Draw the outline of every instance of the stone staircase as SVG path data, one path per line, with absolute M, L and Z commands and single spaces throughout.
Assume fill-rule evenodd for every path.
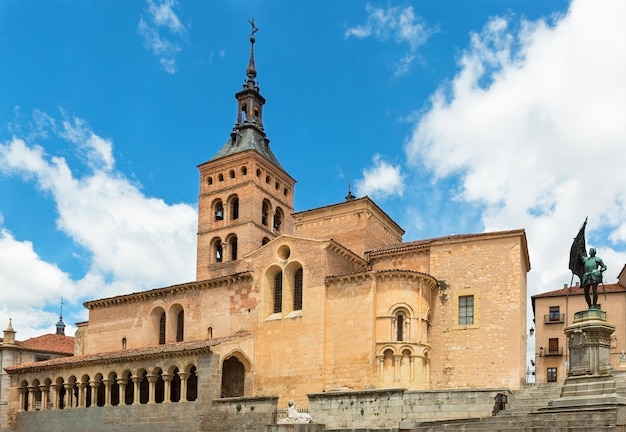
M 415 423 L 411 424 L 406 423 L 400 425 L 399 432 L 431 432 L 454 431 L 507 432 L 592 432 L 597 431 L 626 432 L 626 406 L 586 407 L 579 407 L 555 411 L 545 410 L 549 402 L 558 398 L 562 387 L 562 383 L 529 384 L 519 391 L 509 395 L 506 409 L 491 417 Z M 618 393 L 626 392 L 626 387 L 622 387 L 617 379 L 619 389 Z

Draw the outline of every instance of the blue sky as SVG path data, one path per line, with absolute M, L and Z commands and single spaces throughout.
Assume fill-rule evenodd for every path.
M 373 2 L 324 1 L 303 3 L 283 1 L 22 1 L 0 1 L 0 314 L 0 326 L 12 319 L 19 339 L 52 331 L 63 296 L 65 320 L 72 335 L 74 323 L 88 319 L 82 301 L 194 280 L 198 182 L 197 165 L 211 158 L 228 138 L 237 115 L 234 95 L 243 83 L 249 52 L 250 17 L 257 23 L 256 64 L 261 92 L 265 97 L 264 122 L 274 153 L 296 181 L 296 212 L 341 201 L 347 192 L 346 165 L 355 195 L 369 195 L 406 230 L 405 241 L 452 234 L 523 228 L 527 231 L 532 268 L 528 281 L 529 295 L 559 288 L 570 281 L 567 259 L 572 238 L 588 215 L 588 241 L 609 266 L 605 280 L 613 283 L 626 261 L 626 183 L 623 174 L 626 127 L 626 4 L 622 1 L 397 1 Z

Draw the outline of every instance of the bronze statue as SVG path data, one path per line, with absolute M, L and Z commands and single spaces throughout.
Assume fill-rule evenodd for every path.
M 597 303 L 598 297 L 597 290 L 598 284 L 603 282 L 602 274 L 607 268 L 600 257 L 597 257 L 595 248 L 591 248 L 589 251 L 589 257 L 581 254 L 580 258 L 583 263 L 585 272 L 584 271 L 581 283 L 584 290 L 586 301 L 590 309 L 598 308 Z M 589 293 L 591 287 L 593 294 L 593 301 L 591 300 Z
M 597 301 L 598 297 L 597 289 L 599 284 L 603 282 L 602 274 L 607 268 L 602 259 L 596 256 L 596 248 L 590 248 L 589 252 L 589 256 L 587 256 L 585 240 L 585 229 L 587 221 L 586 219 L 571 247 L 569 268 L 572 270 L 573 275 L 576 274 L 579 278 L 584 291 L 586 301 L 589 309 L 599 309 Z M 589 295 L 592 289 L 593 298 Z

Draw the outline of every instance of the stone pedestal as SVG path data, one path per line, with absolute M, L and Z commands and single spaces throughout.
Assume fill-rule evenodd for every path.
M 626 404 L 626 399 L 618 396 L 615 391 L 615 382 L 609 360 L 610 336 L 615 331 L 615 327 L 607 322 L 606 313 L 598 309 L 589 309 L 575 314 L 573 324 L 565 328 L 565 332 L 568 342 L 570 365 L 567 377 L 561 393 L 561 397 L 549 403 L 548 409 L 593 407 L 622 405 Z

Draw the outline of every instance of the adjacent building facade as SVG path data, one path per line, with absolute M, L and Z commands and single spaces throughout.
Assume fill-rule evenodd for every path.
M 414 391 L 453 389 L 520 388 L 526 376 L 526 278 L 530 265 L 524 230 L 458 235 L 403 243 L 403 230 L 371 198 L 347 196 L 344 202 L 294 213 L 293 203 L 295 182 L 270 149 L 263 122 L 264 99 L 257 84 L 253 41 L 243 89 L 237 93 L 237 119 L 229 137 L 215 156 L 199 166 L 200 178 L 196 281 L 84 303 L 90 320 L 78 324 L 73 357 L 5 368 L 12 379 L 8 414 L 13 426 L 45 411 L 136 408 L 136 421 L 156 415 L 171 416 L 182 403 L 209 411 L 220 400 L 237 400 L 237 413 L 245 401 L 270 399 L 284 407 L 289 399 L 306 406 L 307 395 L 403 389 Z
M 573 323 L 574 313 L 588 309 L 583 290 L 578 283 L 574 286 L 566 285 L 561 289 L 532 296 L 532 305 L 536 330 L 535 371 L 537 383 L 554 382 L 564 382 L 567 377 L 567 369 L 569 352 L 565 332 L 565 328 Z M 614 370 L 626 369 L 626 265 L 619 274 L 617 283 L 608 283 L 602 284 L 598 287 L 600 308 L 607 313 L 607 321 L 617 328 L 611 336 L 610 363 Z

